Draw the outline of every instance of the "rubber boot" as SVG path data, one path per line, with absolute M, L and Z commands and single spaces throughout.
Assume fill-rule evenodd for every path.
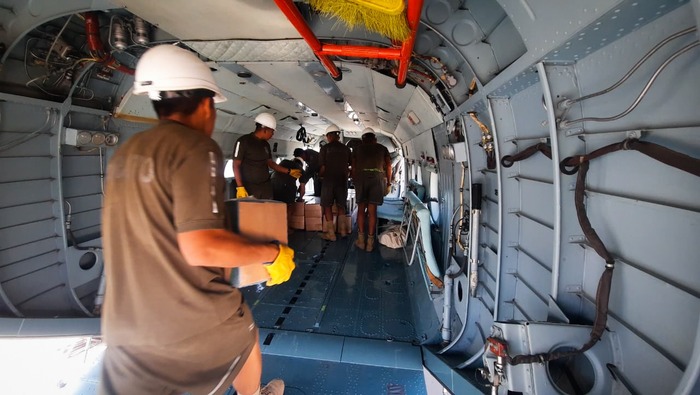
M 348 236 L 350 232 L 348 228 L 348 224 L 346 221 L 346 217 L 344 216 L 339 215 L 338 218 L 338 231 L 340 235 L 341 238 L 344 238 Z
M 370 234 L 367 237 L 365 249 L 365 251 L 370 252 L 372 252 L 374 248 L 375 236 Z
M 357 241 L 356 239 L 355 246 L 362 250 L 364 250 L 366 246 L 365 241 L 365 234 L 360 232 L 358 232 Z
M 324 227 L 323 232 L 321 236 L 322 239 L 330 241 L 336 241 L 336 238 L 333 221 L 328 221 L 324 222 Z

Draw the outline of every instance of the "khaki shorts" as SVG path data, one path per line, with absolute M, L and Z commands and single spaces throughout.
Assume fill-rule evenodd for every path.
M 244 302 L 240 310 L 228 320 L 215 328 L 207 330 L 198 335 L 175 344 L 164 346 L 108 346 L 105 352 L 99 394 L 181 394 L 187 392 L 193 395 L 204 394 L 224 394 L 246 361 L 255 343 L 258 330 L 253 321 L 251 311 Z

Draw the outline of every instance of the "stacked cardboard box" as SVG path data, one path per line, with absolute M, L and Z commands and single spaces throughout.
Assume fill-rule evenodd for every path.
M 305 227 L 306 231 L 322 231 L 322 209 L 319 203 L 307 203 L 304 208 L 305 222 Z
M 289 227 L 292 229 L 301 230 L 305 229 L 305 202 L 296 202 L 291 204 L 290 210 Z
M 255 241 L 266 242 L 277 241 L 284 244 L 288 243 L 287 226 L 287 209 L 286 204 L 278 201 L 245 198 L 226 201 L 227 227 L 234 232 L 245 236 Z M 269 274 L 262 264 L 254 264 L 230 269 L 226 269 L 225 273 L 232 286 L 239 288 L 263 282 L 269 280 Z

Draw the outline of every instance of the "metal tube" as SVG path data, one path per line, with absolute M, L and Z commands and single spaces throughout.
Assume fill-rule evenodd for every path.
M 553 106 L 552 94 L 545 66 L 543 62 L 539 62 L 536 66 L 544 95 L 549 133 L 549 139 L 550 137 L 553 168 L 554 204 L 553 255 L 552 259 L 550 295 L 556 301 L 558 298 L 558 293 L 560 273 L 560 266 L 562 242 L 562 177 L 556 164 L 560 162 L 559 146 L 556 121 L 556 117 Z
M 401 50 L 397 48 L 387 48 L 367 46 L 344 45 L 328 44 L 323 44 L 320 51 L 316 54 L 320 53 L 325 55 L 358 57 L 365 58 L 377 58 L 393 60 L 401 58 Z
M 341 74 L 340 71 L 326 54 L 321 53 L 322 47 L 321 43 L 309 27 L 301 14 L 294 4 L 292 0 L 275 0 L 275 2 L 280 10 L 281 10 L 314 52 L 323 66 L 331 76 L 332 78 L 337 79 L 341 78 Z
M 664 69 L 672 62 L 681 55 L 695 47 L 700 46 L 700 41 L 695 41 L 679 50 L 666 60 L 654 73 L 635 100 L 625 111 L 613 116 L 600 118 L 601 117 L 588 117 L 571 120 L 565 120 L 561 122 L 561 128 L 567 128 L 576 123 L 589 122 L 605 122 L 614 121 L 622 118 L 634 110 L 646 95 L 657 78 Z
M 603 90 L 575 99 L 564 100 L 565 106 L 570 106 L 575 103 L 605 94 L 617 88 L 623 83 L 645 62 L 662 47 L 671 41 L 686 34 L 696 31 L 696 27 L 690 27 L 692 28 L 685 29 L 668 37 L 659 43 L 648 52 L 619 80 L 611 86 Z
M 449 267 L 444 276 L 443 311 L 443 320 L 441 332 L 443 344 L 448 344 L 451 340 L 451 319 L 452 297 L 452 292 L 454 281 L 451 275 L 452 273 Z
M 478 242 L 479 240 L 480 224 L 479 226 L 481 210 L 474 209 L 471 213 L 470 248 L 469 246 L 470 256 L 469 260 L 470 274 L 469 279 L 471 296 L 476 297 L 476 290 L 478 282 L 478 256 L 479 246 Z
M 409 36 L 402 44 L 398 70 L 396 80 L 396 84 L 399 88 L 405 86 L 407 74 L 411 57 L 413 50 L 416 35 L 420 20 L 420 17 L 423 5 L 423 0 L 409 0 L 407 7 L 407 17 L 409 28 L 411 32 Z

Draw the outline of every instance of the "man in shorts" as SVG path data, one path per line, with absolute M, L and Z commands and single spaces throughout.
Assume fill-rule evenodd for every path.
M 358 235 L 355 245 L 360 249 L 370 252 L 374 250 L 375 235 L 377 220 L 377 206 L 383 204 L 383 197 L 389 193 L 392 172 L 391 159 L 387 148 L 377 142 L 376 136 L 372 128 L 366 128 L 361 138 L 362 143 L 355 148 L 352 157 L 352 176 L 355 187 L 358 206 L 357 222 L 358 226 Z M 365 225 L 366 221 L 368 230 L 365 234 Z M 364 220 L 367 215 L 367 221 Z
M 239 395 L 283 394 L 284 382 L 275 379 L 261 389 L 262 358 L 258 340 L 258 329 L 240 291 L 230 286 L 224 275 L 224 268 L 265 263 L 271 278 L 269 286 L 288 280 L 294 267 L 294 251 L 284 245 L 252 242 L 225 229 L 223 154 L 212 138 L 216 112 L 214 104 L 227 100 L 216 85 L 209 67 L 192 52 L 173 45 L 160 45 L 147 50 L 140 59 L 135 72 L 134 95 L 149 95 L 159 119 L 157 125 L 128 139 L 115 153 L 108 166 L 102 222 L 106 282 L 106 292 L 102 320 L 103 335 L 108 346 L 105 352 L 99 393 L 106 394 L 223 394 L 232 383 Z
M 273 190 L 269 169 L 279 173 L 289 175 L 297 179 L 302 176 L 302 170 L 293 169 L 279 165 L 272 158 L 270 146 L 268 142 L 272 137 L 276 128 L 276 119 L 270 113 L 260 113 L 255 119 L 255 131 L 239 138 L 234 146 L 233 163 L 235 180 L 237 185 L 236 196 L 238 198 L 253 196 L 259 199 L 273 199 Z
M 322 238 L 326 240 L 332 241 L 336 240 L 335 232 L 333 224 L 333 218 L 332 207 L 335 203 L 338 209 L 338 231 L 341 237 L 347 236 L 350 232 L 346 222 L 341 218 L 345 216 L 347 193 L 347 185 L 351 155 L 350 149 L 340 141 L 340 130 L 336 125 L 332 124 L 326 130 L 326 138 L 328 143 L 321 148 L 319 158 L 320 167 L 319 174 L 323 177 L 323 181 L 321 189 L 321 205 L 324 211 L 325 221 Z

